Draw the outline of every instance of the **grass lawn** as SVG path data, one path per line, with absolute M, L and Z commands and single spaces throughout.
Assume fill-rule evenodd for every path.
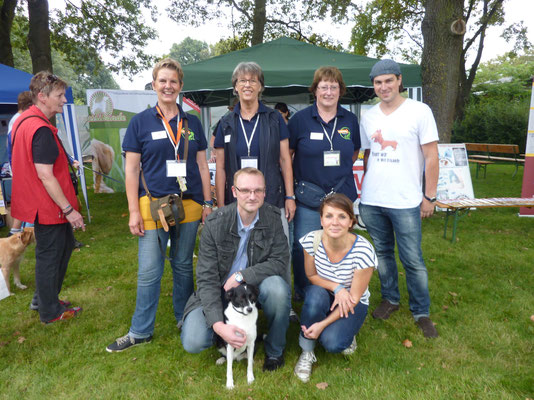
M 136 297 L 137 240 L 129 234 L 126 197 L 123 193 L 94 195 L 91 190 L 90 203 L 93 220 L 85 233 L 76 232 L 76 237 L 87 246 L 73 253 L 61 296 L 84 308 L 80 318 L 47 326 L 41 325 L 37 313 L 28 309 L 34 288 L 33 271 L 34 267 L 33 246 L 28 251 L 21 267 L 22 282 L 29 286 L 25 292 L 15 288 L 16 295 L 0 301 L 0 399 L 227 399 L 534 399 L 534 289 L 534 218 L 518 218 L 516 208 L 474 210 L 460 221 L 456 244 L 442 238 L 444 213 L 439 213 L 423 223 L 423 250 L 429 273 L 432 317 L 440 334 L 437 340 L 425 340 L 413 321 L 409 312 L 404 275 L 401 271 L 401 309 L 385 322 L 369 317 L 358 335 L 358 350 L 350 357 L 328 354 L 319 346 L 316 351 L 317 360 L 309 384 L 302 383 L 293 376 L 293 368 L 301 351 L 297 342 L 298 326 L 291 323 L 285 355 L 286 365 L 275 373 L 262 373 L 263 347 L 256 353 L 254 369 L 256 380 L 250 387 L 246 383 L 246 362 L 233 364 L 236 388 L 231 393 L 225 389 L 225 366 L 215 366 L 218 351 L 211 349 L 197 355 L 188 354 L 183 350 L 172 310 L 172 279 L 168 266 L 164 275 L 153 343 L 115 354 L 106 353 L 105 346 L 128 331 Z M 475 179 L 472 171 L 474 190 L 477 197 L 520 197 L 522 175 L 512 178 L 513 166 L 492 165 L 485 179 Z M 379 281 L 376 272 L 371 281 L 371 310 L 380 302 Z M 405 339 L 412 341 L 412 347 L 403 346 Z M 7 228 L 2 228 L 0 236 L 7 236 Z

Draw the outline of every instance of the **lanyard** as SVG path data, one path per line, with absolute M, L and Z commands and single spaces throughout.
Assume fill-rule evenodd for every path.
M 250 147 L 260 118 L 260 116 L 258 113 L 257 118 L 251 134 L 250 139 L 247 137 L 244 125 L 241 116 L 239 116 L 242 129 L 245 140 L 247 147 L 248 156 L 250 157 Z
M 327 132 L 324 126 L 322 121 L 320 121 L 321 126 L 323 129 L 325 135 L 330 143 L 331 148 L 330 149 L 332 152 L 333 150 L 333 135 L 334 137 L 337 122 L 337 118 L 336 116 L 334 123 L 332 131 L 331 136 L 328 136 Z
M 166 119 L 158 106 L 156 106 L 157 111 L 162 119 L 163 124 L 168 137 L 174 149 L 175 153 L 175 157 L 179 162 L 179 158 L 178 149 L 180 144 L 182 127 L 182 120 L 178 115 L 179 121 L 177 127 L 177 133 L 175 136 L 169 123 Z

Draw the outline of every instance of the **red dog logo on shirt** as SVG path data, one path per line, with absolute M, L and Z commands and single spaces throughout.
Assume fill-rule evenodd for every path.
M 391 146 L 395 151 L 398 143 L 396 141 L 390 140 L 384 140 L 380 130 L 377 130 L 370 138 L 381 145 L 381 150 L 384 150 L 386 147 Z

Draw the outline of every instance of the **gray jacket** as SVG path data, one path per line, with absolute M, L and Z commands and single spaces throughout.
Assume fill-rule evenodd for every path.
M 192 310 L 202 306 L 209 327 L 219 321 L 224 321 L 221 291 L 235 258 L 240 240 L 237 230 L 237 202 L 216 210 L 208 217 L 202 230 L 199 246 L 199 254 L 196 269 L 196 275 L 197 291 L 192 294 L 185 307 L 184 318 Z M 282 227 L 280 209 L 265 203 L 259 210 L 259 218 L 251 232 L 247 248 L 248 266 L 242 273 L 245 282 L 258 286 L 265 278 L 275 275 L 279 275 L 289 282 L 289 250 L 287 240 Z

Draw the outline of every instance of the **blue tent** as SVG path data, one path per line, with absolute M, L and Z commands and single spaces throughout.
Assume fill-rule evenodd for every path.
M 17 100 L 19 93 L 29 90 L 29 85 L 33 75 L 2 64 L 0 64 L 0 116 L 14 115 L 17 111 Z M 72 150 L 72 156 L 82 164 L 82 155 L 79 140 L 74 109 L 74 101 L 71 87 L 69 87 L 66 93 L 67 103 L 64 107 L 63 118 L 67 135 L 67 140 Z M 87 196 L 87 192 L 83 168 L 79 170 L 81 177 L 81 184 L 88 212 L 89 222 L 90 218 Z M 0 138 L 0 164 L 7 161 L 7 156 L 3 150 L 1 145 L 5 145 L 5 136 Z
M 2 64 L 0 64 L 0 113 L 7 113 L 12 110 L 14 104 L 14 114 L 17 110 L 17 106 L 16 108 L 18 94 L 23 91 L 29 90 L 29 85 L 33 75 Z M 68 103 L 73 103 L 72 89 L 69 87 L 66 94 Z

